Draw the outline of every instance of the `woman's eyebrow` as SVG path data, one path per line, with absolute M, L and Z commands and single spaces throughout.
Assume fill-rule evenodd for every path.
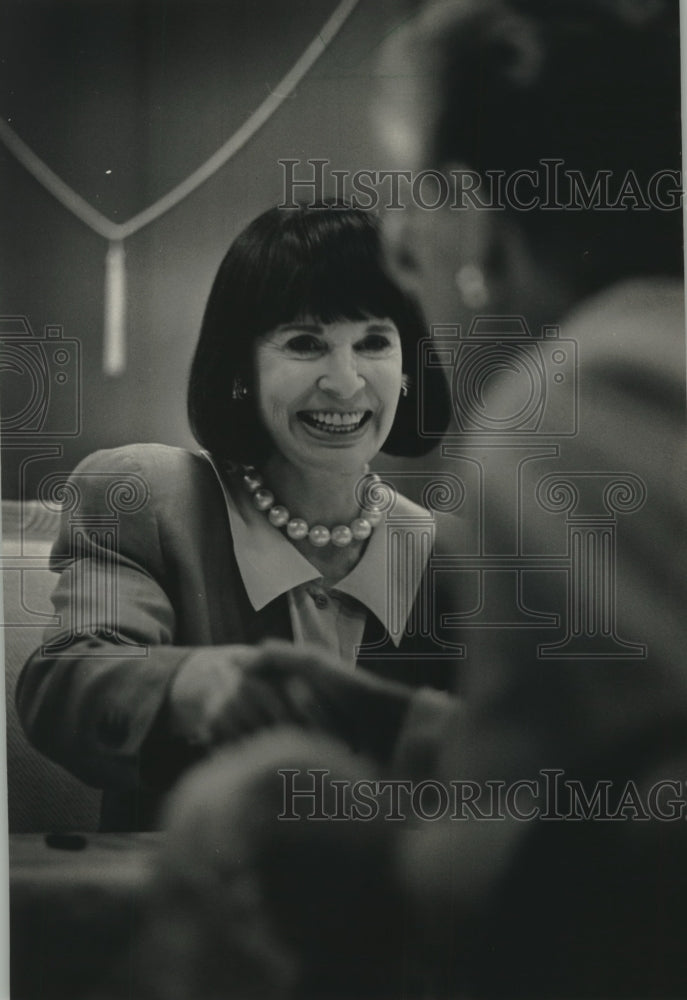
M 315 323 L 299 322 L 287 323 L 276 328 L 276 333 L 303 332 L 322 335 L 323 331 L 323 327 L 320 325 Z
M 378 321 L 373 321 L 367 324 L 366 329 L 366 333 L 385 333 L 392 332 L 395 328 L 395 324 L 390 321 L 376 320 Z

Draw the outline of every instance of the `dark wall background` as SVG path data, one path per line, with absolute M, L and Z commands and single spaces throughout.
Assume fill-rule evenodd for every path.
M 78 435 L 60 435 L 73 421 L 71 389 L 53 392 L 43 426 L 20 438 L 5 434 L 2 472 L 4 497 L 34 496 L 40 479 L 51 471 L 67 469 L 92 450 L 145 439 L 189 446 L 185 409 L 185 377 L 214 271 L 234 235 L 254 216 L 282 198 L 282 158 L 328 158 L 332 169 L 380 168 L 366 113 L 380 41 L 408 14 L 404 0 L 362 0 L 338 36 L 295 91 L 250 143 L 209 181 L 169 213 L 126 241 L 128 288 L 128 363 L 124 375 L 115 378 L 102 375 L 104 259 L 108 244 L 63 208 L 0 146 L 2 239 L 0 269 L 0 315 L 26 315 L 35 335 L 42 336 L 46 324 L 62 325 L 65 339 L 78 340 L 81 350 L 81 421 Z M 112 220 L 122 222 L 160 197 L 212 154 L 249 116 L 297 59 L 337 5 L 335 0 L 253 0 L 150 2 L 12 1 L 0 13 L 0 113 L 43 160 L 84 198 Z M 3 417 L 21 412 L 29 386 L 26 373 L 2 364 Z

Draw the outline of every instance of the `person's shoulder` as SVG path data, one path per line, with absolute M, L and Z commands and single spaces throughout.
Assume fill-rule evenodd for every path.
M 416 503 L 398 492 L 387 520 L 390 525 L 396 520 L 410 528 L 415 527 L 419 530 L 427 529 L 431 526 L 434 541 L 433 550 L 435 554 L 455 555 L 467 551 L 468 525 L 465 519 L 453 513 L 427 508 Z
M 438 512 L 435 515 L 435 535 L 434 554 L 441 556 L 455 556 L 471 554 L 474 550 L 474 527 L 467 518 L 458 515 L 454 513 Z
M 426 523 L 430 520 L 433 520 L 435 516 L 434 512 L 425 507 L 418 504 L 408 498 L 399 492 L 394 494 L 392 506 L 389 508 L 388 520 L 402 519 L 405 521 L 411 521 L 416 520 L 420 523 Z
M 202 455 L 177 447 L 153 443 L 139 443 L 93 452 L 81 461 L 70 476 L 71 488 L 76 491 L 80 504 L 89 508 L 103 504 L 109 509 L 114 505 L 119 512 L 132 514 L 145 507 L 160 511 L 170 506 L 185 507 L 202 502 L 216 492 L 215 474 L 208 460 Z
M 91 453 L 79 463 L 75 470 L 75 474 L 115 474 L 123 473 L 136 474 L 162 482 L 168 479 L 178 483 L 179 477 L 199 475 L 208 465 L 207 461 L 200 455 L 182 448 L 155 443 L 136 443 L 109 449 L 104 449 Z
M 580 351 L 579 362 L 584 374 L 601 368 L 608 378 L 622 378 L 629 367 L 638 370 L 647 379 L 684 382 L 685 295 L 682 281 L 667 277 L 626 280 L 600 292 L 581 303 L 569 315 L 563 324 L 565 336 L 578 343 Z

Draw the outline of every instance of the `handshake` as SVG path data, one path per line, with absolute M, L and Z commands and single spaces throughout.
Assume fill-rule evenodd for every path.
M 294 647 L 291 643 L 272 641 L 257 646 L 235 645 L 215 648 L 213 656 L 208 649 L 190 655 L 181 666 L 170 687 L 166 709 L 166 727 L 173 738 L 182 740 L 202 753 L 269 727 L 287 724 L 337 737 L 350 747 L 382 761 L 390 758 L 412 696 L 412 689 L 403 684 L 382 680 L 363 670 L 350 670 L 313 647 Z

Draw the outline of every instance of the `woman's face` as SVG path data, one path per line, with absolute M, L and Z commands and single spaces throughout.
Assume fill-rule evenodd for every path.
M 293 466 L 358 472 L 379 452 L 392 427 L 401 388 L 402 360 L 401 342 L 397 327 L 391 320 L 374 318 L 361 321 L 344 320 L 326 324 L 307 319 L 280 326 L 257 339 L 255 356 L 258 411 L 277 452 Z

